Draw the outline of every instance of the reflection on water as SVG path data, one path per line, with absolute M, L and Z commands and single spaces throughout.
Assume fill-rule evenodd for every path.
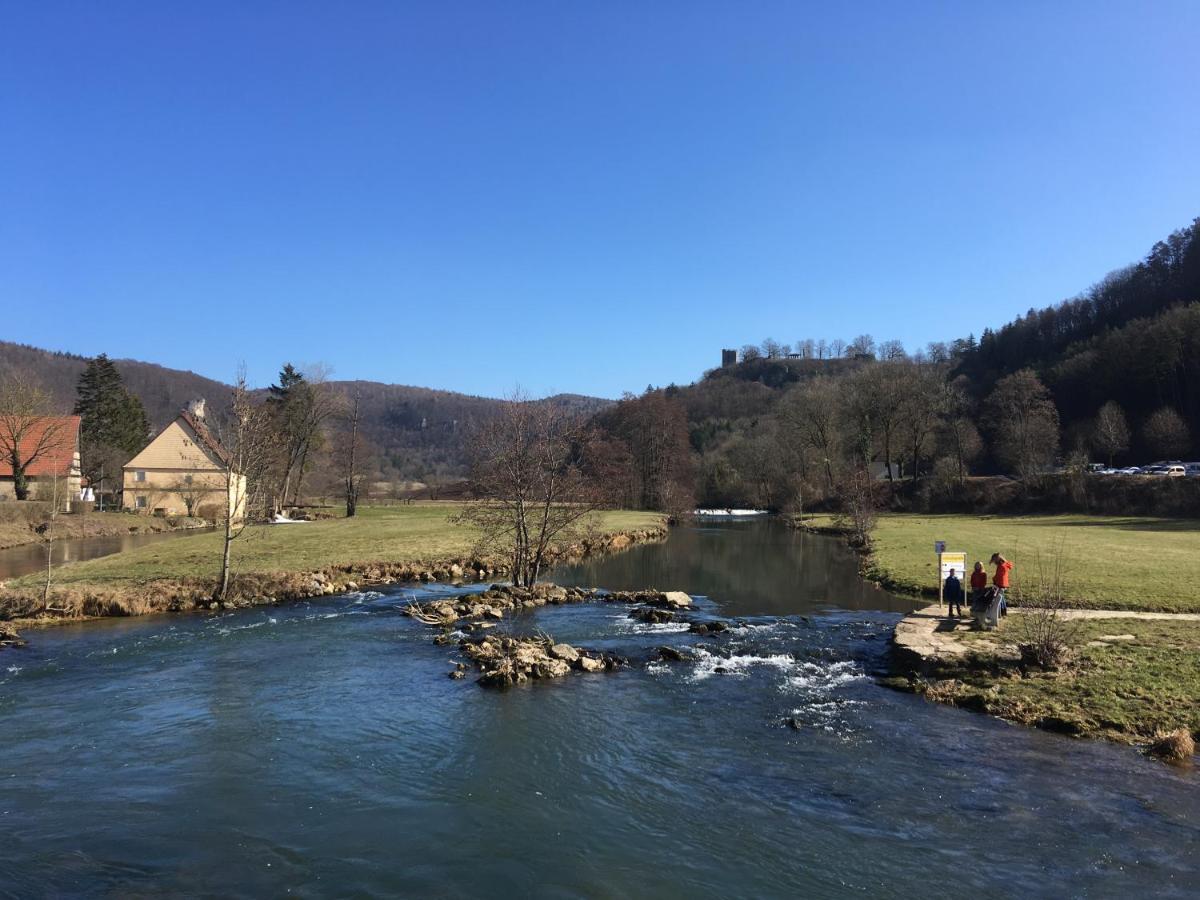
M 0 895 L 37 896 L 788 897 L 1193 897 L 1200 891 L 1200 790 L 1195 773 L 1147 761 L 1127 748 L 1027 730 L 881 688 L 868 675 L 886 657 L 893 601 L 880 591 L 844 595 L 852 605 L 877 597 L 884 610 L 837 608 L 842 575 L 806 571 L 839 558 L 835 540 L 798 541 L 773 526 L 714 525 L 638 551 L 661 587 L 687 587 L 703 615 L 736 612 L 745 623 L 713 639 L 632 621 L 619 606 L 595 604 L 537 608 L 512 626 L 624 654 L 632 665 L 612 675 L 579 676 L 497 692 L 447 678 L 455 648 L 433 645 L 430 631 L 396 610 L 408 599 L 456 592 L 447 585 L 399 586 L 274 608 L 110 621 L 34 632 L 30 648 L 0 655 Z M 652 650 L 665 642 L 695 653 L 688 663 L 651 662 Z M 792 549 L 774 560 L 756 544 Z M 739 560 L 757 565 L 742 587 Z M 633 556 L 599 561 L 598 573 Z
M 212 530 L 206 528 L 157 533 L 125 534 L 57 541 L 52 544 L 52 566 L 88 560 L 129 550 L 166 539 L 176 538 Z M 0 582 L 46 569 L 46 550 L 44 544 L 36 543 L 0 550 Z
M 554 573 L 554 579 L 566 585 L 601 585 L 615 590 L 648 587 L 697 593 L 719 598 L 721 610 L 728 615 L 785 614 L 809 612 L 832 606 L 845 609 L 911 611 L 913 601 L 890 594 L 859 578 L 857 556 L 839 540 L 792 529 L 772 520 L 730 520 L 672 528 L 669 544 L 640 545 L 616 555 L 587 560 Z

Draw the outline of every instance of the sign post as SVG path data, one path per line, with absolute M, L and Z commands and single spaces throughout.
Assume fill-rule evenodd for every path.
M 938 561 L 937 569 L 939 576 L 937 588 L 938 588 L 939 607 L 940 609 L 943 603 L 944 582 L 944 578 L 940 577 L 942 569 L 942 563 L 941 561 L 946 545 L 945 541 L 935 541 L 934 546 Z

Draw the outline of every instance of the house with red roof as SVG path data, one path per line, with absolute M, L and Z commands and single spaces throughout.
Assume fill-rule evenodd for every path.
M 15 500 L 18 493 L 18 474 L 23 475 L 29 500 L 49 499 L 56 494 L 66 510 L 70 501 L 78 498 L 81 485 L 80 452 L 80 416 L 26 416 L 8 415 L 0 417 L 0 501 Z

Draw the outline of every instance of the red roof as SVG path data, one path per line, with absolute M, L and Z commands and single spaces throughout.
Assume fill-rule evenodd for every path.
M 15 437 L 19 438 L 20 458 L 25 461 L 36 453 L 36 457 L 25 469 L 26 476 L 36 477 L 57 475 L 66 476 L 71 473 L 78 448 L 80 423 L 80 416 L 53 416 L 27 420 L 21 417 L 0 416 L 0 477 L 13 477 L 12 465 L 7 451 Z

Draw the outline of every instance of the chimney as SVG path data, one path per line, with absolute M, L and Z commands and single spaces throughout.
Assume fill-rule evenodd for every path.
M 189 402 L 187 406 L 187 411 L 194 417 L 200 420 L 204 420 L 205 410 L 205 398 L 197 398 Z

